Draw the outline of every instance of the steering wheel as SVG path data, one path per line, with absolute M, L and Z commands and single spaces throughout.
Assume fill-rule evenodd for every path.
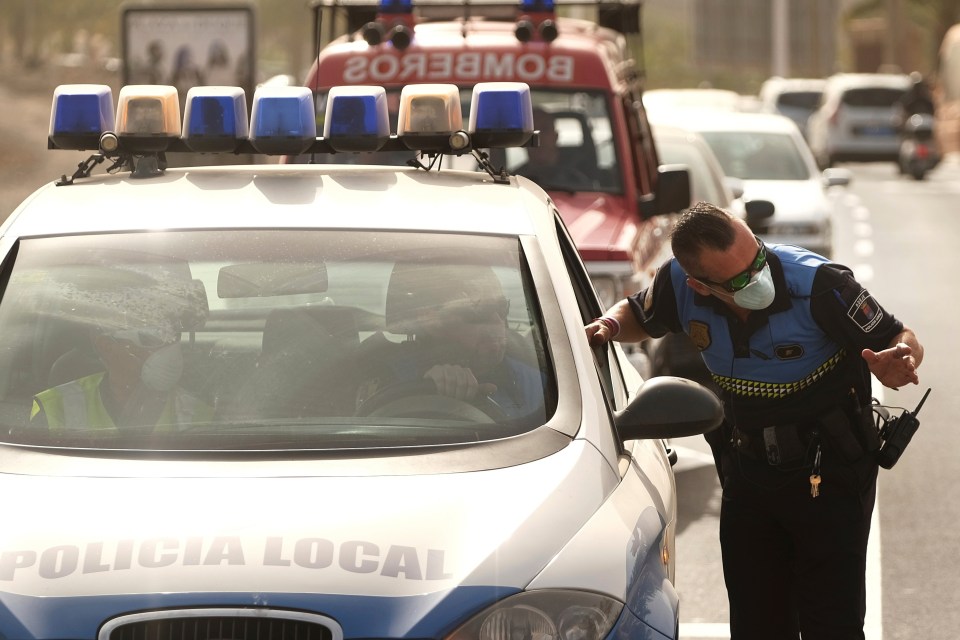
M 508 417 L 500 405 L 490 397 L 484 396 L 476 398 L 471 401 L 459 399 L 438 393 L 436 386 L 432 380 L 411 380 L 390 385 L 376 392 L 361 404 L 356 413 L 357 416 L 409 417 L 432 418 L 448 418 L 479 423 L 497 423 L 505 421 Z

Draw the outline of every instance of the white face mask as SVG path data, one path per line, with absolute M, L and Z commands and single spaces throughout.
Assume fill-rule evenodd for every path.
M 750 310 L 762 310 L 771 305 L 775 297 L 775 286 L 768 263 L 757 273 L 752 277 L 750 282 L 743 288 L 733 293 L 733 301 L 739 307 Z
M 183 358 L 179 343 L 174 343 L 162 347 L 150 354 L 144 362 L 141 369 L 141 380 L 147 388 L 157 392 L 166 392 L 172 390 L 178 382 L 183 372 Z

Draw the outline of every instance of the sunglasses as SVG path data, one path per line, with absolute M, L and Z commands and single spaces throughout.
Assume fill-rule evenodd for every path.
M 751 281 L 754 275 L 762 270 L 766 264 L 766 253 L 765 246 L 759 238 L 756 238 L 759 247 L 756 256 L 748 268 L 744 271 L 723 282 L 716 282 L 705 278 L 695 277 L 694 279 L 706 284 L 712 285 L 720 288 L 730 293 L 734 293 L 746 287 Z
M 450 308 L 460 321 L 473 324 L 490 322 L 491 318 L 497 317 L 501 320 L 507 320 L 510 304 L 510 300 L 505 297 L 496 297 L 460 302 Z

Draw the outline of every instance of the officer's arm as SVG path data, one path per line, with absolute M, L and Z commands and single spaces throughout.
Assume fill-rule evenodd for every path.
M 626 299 L 616 302 L 601 318 L 593 321 L 587 325 L 585 329 L 589 341 L 592 346 L 599 346 L 613 340 L 621 342 L 640 342 L 649 338 L 650 336 L 641 325 Z

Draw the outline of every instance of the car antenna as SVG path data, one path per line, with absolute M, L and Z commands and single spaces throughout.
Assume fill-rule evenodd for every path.
M 321 51 L 322 23 L 322 5 L 319 3 L 315 3 L 315 31 L 316 53 L 314 63 L 316 66 L 316 72 L 314 75 L 314 85 L 311 89 L 313 93 L 314 101 L 314 105 L 316 104 L 319 88 L 319 56 Z M 316 151 L 311 151 L 310 160 L 310 164 L 315 164 Z M 316 118 L 316 105 L 314 107 L 314 118 Z

